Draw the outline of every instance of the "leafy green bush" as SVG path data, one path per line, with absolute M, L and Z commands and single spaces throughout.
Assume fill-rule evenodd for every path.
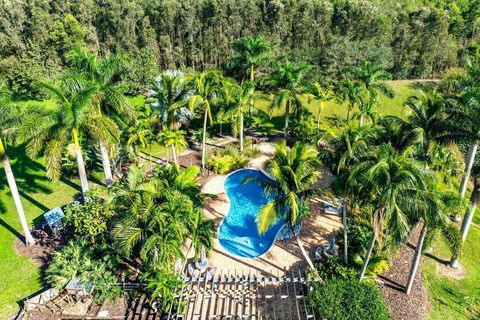
M 389 319 L 388 311 L 384 303 L 379 290 L 373 283 L 365 282 L 360 282 L 355 279 L 329 279 L 320 284 L 314 285 L 313 291 L 309 298 L 309 303 L 315 308 L 318 319 L 331 320 L 363 320 L 368 319 L 383 320 Z
M 318 274 L 323 280 L 334 279 L 355 279 L 359 273 L 355 269 L 346 265 L 340 257 L 336 257 L 334 258 L 322 259 L 315 262 L 315 269 L 317 270 Z
M 207 162 L 207 166 L 216 173 L 220 174 L 224 174 L 240 168 L 244 167 L 247 162 L 252 158 L 256 157 L 261 152 L 255 148 L 245 148 L 244 151 L 240 151 L 237 145 L 230 145 L 224 148 L 216 150 L 214 154 Z
M 207 166 L 216 173 L 220 174 L 224 174 L 233 170 L 237 168 L 238 164 L 233 156 L 227 155 L 220 157 L 213 157 L 207 162 Z
M 51 284 L 54 288 L 61 289 L 71 280 L 76 277 L 79 277 L 82 283 L 86 284 L 90 282 L 94 284 L 95 288 L 93 293 L 96 301 L 101 301 L 105 299 L 115 299 L 119 297 L 121 293 L 121 288 L 117 285 L 118 280 L 114 273 L 117 266 L 117 260 L 110 255 L 103 253 L 95 256 L 93 247 L 83 239 L 76 241 L 71 241 L 59 251 L 53 253 L 53 259 L 45 273 L 47 282 Z
M 77 236 L 86 238 L 91 244 L 102 244 L 106 243 L 109 232 L 109 221 L 115 214 L 112 206 L 96 195 L 89 193 L 89 201 L 82 205 L 83 204 L 74 203 L 66 207 L 65 224 L 73 229 L 73 233 Z

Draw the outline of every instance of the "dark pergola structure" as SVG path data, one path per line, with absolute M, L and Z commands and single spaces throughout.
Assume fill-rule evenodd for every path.
M 308 279 L 304 272 L 298 270 L 279 273 L 275 275 L 271 273 L 267 276 L 256 273 L 238 274 L 234 272 L 220 273 L 213 275 L 204 275 L 197 277 L 185 277 L 183 284 L 174 294 L 175 299 L 170 308 L 167 319 L 184 320 L 246 319 L 257 320 L 263 319 L 280 320 L 293 320 L 316 319 L 314 309 L 307 303 L 307 296 L 313 282 L 317 282 L 321 279 Z

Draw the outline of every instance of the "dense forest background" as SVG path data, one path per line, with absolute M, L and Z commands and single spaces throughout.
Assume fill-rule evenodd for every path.
M 16 93 L 25 96 L 34 96 L 36 91 L 32 85 L 36 80 L 57 73 L 65 63 L 64 53 L 77 46 L 84 46 L 103 55 L 113 52 L 124 53 L 131 61 L 131 69 L 126 76 L 132 93 L 141 92 L 160 68 L 185 68 L 204 69 L 212 67 L 225 67 L 225 62 L 231 54 L 230 41 L 245 36 L 263 36 L 274 45 L 277 58 L 287 58 L 293 61 L 303 61 L 312 65 L 309 76 L 324 81 L 339 75 L 345 67 L 357 65 L 366 60 L 380 64 L 390 72 L 395 79 L 434 77 L 447 68 L 461 64 L 467 56 L 475 59 L 480 56 L 480 0 L 449 1 L 379 0 L 0 0 L 0 76 L 6 79 Z

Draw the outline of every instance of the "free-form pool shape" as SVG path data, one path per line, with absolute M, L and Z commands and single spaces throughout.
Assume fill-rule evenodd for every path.
M 265 234 L 261 235 L 257 231 L 256 218 L 261 207 L 271 200 L 265 193 L 262 186 L 254 181 L 249 181 L 245 184 L 245 178 L 251 178 L 254 180 L 271 180 L 268 176 L 260 170 L 248 169 L 241 169 L 230 174 L 225 180 L 224 185 L 227 196 L 230 202 L 230 208 L 228 213 L 222 222 L 219 228 L 218 237 L 220 243 L 225 250 L 235 255 L 246 258 L 254 258 L 260 256 L 268 251 L 275 241 L 277 234 L 283 226 L 285 222 L 283 219 L 276 222 Z

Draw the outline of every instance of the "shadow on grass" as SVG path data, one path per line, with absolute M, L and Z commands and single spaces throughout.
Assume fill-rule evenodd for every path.
M 20 241 L 25 242 L 25 237 L 12 227 L 6 222 L 4 220 L 0 218 L 0 225 L 20 240 Z
M 54 191 L 48 186 L 49 180 L 46 175 L 46 170 L 44 166 L 36 160 L 29 159 L 26 154 L 25 145 L 21 145 L 14 147 L 9 147 L 7 152 L 11 162 L 13 172 L 21 197 L 43 211 L 48 211 L 49 208 L 29 195 L 37 192 L 50 194 Z M 80 186 L 73 182 L 63 177 L 59 180 L 66 185 L 78 191 L 81 190 Z M 0 191 L 9 189 L 6 177 L 4 174 L 0 174 Z M 6 213 L 6 205 L 0 202 L 0 213 Z

